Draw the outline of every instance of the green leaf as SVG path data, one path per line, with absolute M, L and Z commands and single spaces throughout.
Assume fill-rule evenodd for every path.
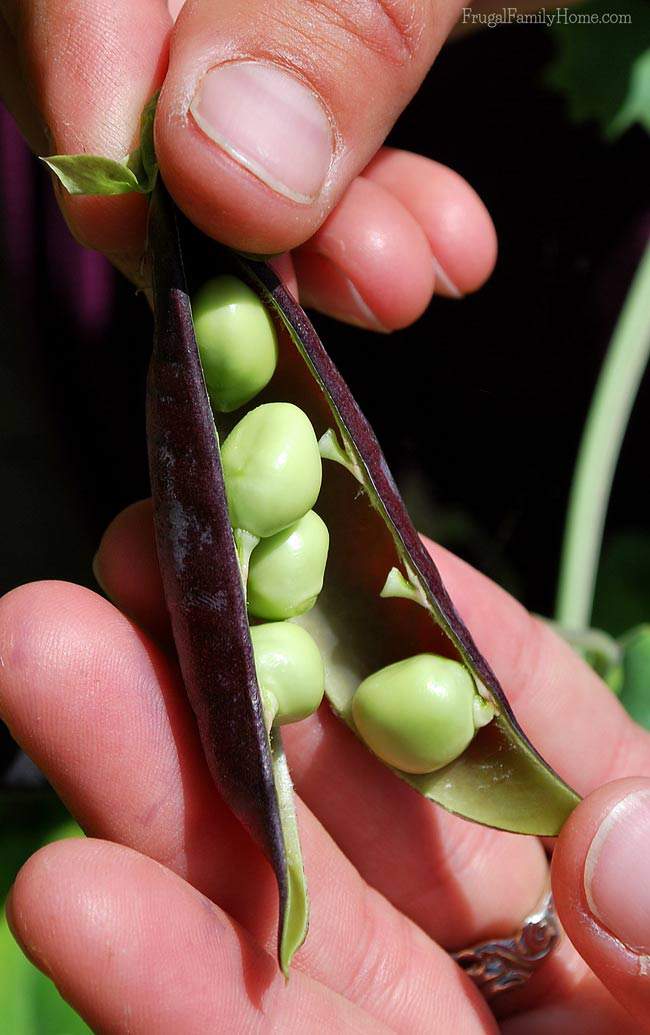
M 52 156 L 41 159 L 55 174 L 68 192 L 73 195 L 119 195 L 142 191 L 136 174 L 127 164 L 100 156 L 82 154 Z
M 650 730 L 650 624 L 644 624 L 633 630 L 620 639 L 623 650 L 623 677 L 620 698 L 627 711 L 635 721 Z
M 615 138 L 637 121 L 650 130 L 650 69 L 650 6 L 646 0 L 627 0 L 623 12 L 629 16 L 629 24 L 615 23 L 605 17 L 612 12 L 612 0 L 593 0 L 571 12 L 571 19 L 555 21 L 551 30 L 558 51 L 546 75 L 547 83 L 565 95 L 570 117 L 575 121 L 596 120 L 606 138 Z
M 151 193 L 154 187 L 158 171 L 158 166 L 155 153 L 154 140 L 154 126 L 155 114 L 159 95 L 157 92 L 144 109 L 141 119 L 141 131 L 139 147 L 129 155 L 126 161 L 128 166 L 135 174 L 138 182 L 139 190 L 145 193 Z
M 152 98 L 143 111 L 141 122 L 141 139 L 140 148 L 143 168 L 145 172 L 146 180 L 150 185 L 148 190 L 153 190 L 158 169 L 154 143 L 154 123 L 159 94 L 158 91 Z
M 99 195 L 108 196 L 132 193 L 150 194 L 154 188 L 158 170 L 154 144 L 154 122 L 158 96 L 157 92 L 145 107 L 141 119 L 140 145 L 122 160 L 115 160 L 101 156 L 85 154 L 52 156 L 41 159 L 55 174 L 68 192 L 74 195 Z

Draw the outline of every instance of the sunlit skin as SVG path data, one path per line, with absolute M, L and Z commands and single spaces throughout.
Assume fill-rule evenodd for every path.
M 488 936 L 511 933 L 535 905 L 548 874 L 541 842 L 477 827 L 440 811 L 395 779 L 327 710 L 283 729 L 293 775 L 312 904 L 311 932 L 286 986 L 274 959 L 278 902 L 271 870 L 214 792 L 175 664 L 154 550 L 150 506 L 142 502 L 117 517 L 103 539 L 95 566 L 108 598 L 65 583 L 38 583 L 15 590 L 0 602 L 0 714 L 93 838 L 50 846 L 33 856 L 18 875 L 9 904 L 10 924 L 27 952 L 97 1031 L 143 1033 L 266 1030 L 495 1032 L 495 1016 L 446 953 Z M 190 0 L 175 24 L 164 0 L 57 0 L 2 3 L 0 89 L 33 149 L 39 154 L 88 152 L 120 158 L 135 146 L 141 109 L 165 79 L 155 135 L 163 178 L 180 206 L 201 228 L 248 252 L 286 253 L 274 263 L 291 289 L 325 312 L 381 331 L 406 326 L 439 294 L 465 295 L 487 279 L 496 259 L 496 234 L 485 207 L 463 178 L 436 162 L 380 146 L 459 16 L 463 2 L 317 5 L 306 33 L 304 3 L 282 0 L 272 21 L 262 0 Z M 585 798 L 558 839 L 553 862 L 553 891 L 568 940 L 524 990 L 501 1001 L 499 1028 L 508 1035 L 560 1032 L 631 1035 L 648 1025 L 650 994 L 640 958 L 614 939 L 591 912 L 584 891 L 584 863 L 597 826 L 632 789 L 650 789 L 650 737 L 628 718 L 609 690 L 557 637 L 496 586 L 439 547 L 430 546 L 450 593 L 540 751 Z M 233 47 L 281 59 L 310 75 L 337 124 L 339 148 L 326 191 L 312 204 L 297 208 L 275 196 L 209 141 L 182 114 L 199 76 Z M 57 194 L 72 231 L 140 281 L 147 206 L 142 198 L 70 198 Z M 365 11 L 373 39 L 354 22 Z
M 118 1030 L 126 1002 L 141 1021 L 138 1032 L 244 1027 L 262 994 L 275 1024 L 298 1032 L 300 1011 L 340 1026 L 437 1030 L 453 1018 L 455 1030 L 496 1031 L 492 1016 L 444 952 L 493 934 L 510 932 L 533 907 L 546 880 L 547 863 L 540 841 L 474 826 L 437 809 L 396 780 L 327 710 L 283 730 L 298 795 L 299 821 L 312 903 L 311 930 L 286 990 L 274 963 L 277 910 L 272 872 L 215 794 L 170 652 L 169 631 L 155 558 L 150 503 L 140 503 L 120 514 L 103 538 L 95 567 L 110 601 L 77 586 L 44 582 L 13 591 L 0 603 L 0 713 L 96 841 L 46 847 L 24 867 L 12 892 L 12 924 L 19 938 L 94 1026 Z M 429 548 L 479 644 L 507 685 L 519 717 L 549 759 L 583 793 L 617 777 L 650 772 L 650 737 L 631 722 L 611 693 L 565 644 L 498 587 L 441 548 Z M 635 777 L 595 792 L 578 809 L 558 841 L 553 867 L 555 895 L 565 929 L 579 941 L 585 963 L 567 941 L 525 991 L 502 1002 L 506 1033 L 543 1032 L 552 1024 L 567 1032 L 640 1031 L 614 996 L 641 1016 L 648 1008 L 646 984 L 633 979 L 629 954 L 603 935 L 581 896 L 582 869 L 596 822 L 633 787 L 650 787 L 650 779 Z M 105 945 L 113 944 L 112 973 L 107 981 Z M 138 910 L 140 938 L 132 939 L 134 908 Z M 253 986 L 241 960 L 254 967 Z M 218 966 L 221 981 L 209 980 Z

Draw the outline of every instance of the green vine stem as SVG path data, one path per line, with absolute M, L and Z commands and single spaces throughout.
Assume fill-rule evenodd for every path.
M 571 489 L 562 550 L 555 616 L 558 623 L 566 628 L 578 630 L 587 628 L 590 623 L 596 577 L 610 492 L 618 458 L 632 408 L 650 353 L 650 241 L 636 272 L 617 323 L 595 391 L 581 441 Z

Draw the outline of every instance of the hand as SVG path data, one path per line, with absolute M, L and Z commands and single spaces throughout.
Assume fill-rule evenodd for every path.
M 72 584 L 38 583 L 15 590 L 0 602 L 0 714 L 94 840 L 61 842 L 42 849 L 22 868 L 10 898 L 10 923 L 23 948 L 97 1031 L 155 1034 L 221 1031 L 386 1031 L 495 1032 L 498 1024 L 478 992 L 445 951 L 512 932 L 535 905 L 547 879 L 547 859 L 539 840 L 488 830 L 453 817 L 419 797 L 382 767 L 327 710 L 285 730 L 313 908 L 311 931 L 286 987 L 274 961 L 277 903 L 272 871 L 218 797 L 207 771 L 173 657 L 154 549 L 150 505 L 141 502 L 120 515 L 105 534 L 96 562 L 97 575 L 114 604 Z M 561 919 L 580 956 L 567 938 L 524 989 L 503 997 L 497 1006 L 503 1033 L 637 1033 L 649 1024 L 650 988 L 647 977 L 650 895 L 645 869 L 650 848 L 650 780 L 634 777 L 598 789 L 577 809 L 557 842 L 552 881 Z M 650 738 L 628 718 L 613 695 L 564 643 L 492 583 L 439 547 L 430 546 L 441 573 L 483 651 L 508 690 L 520 720 L 551 764 L 583 793 L 615 777 L 650 771 Z
M 275 254 L 292 249 L 302 302 L 348 321 L 384 331 L 407 325 L 425 310 L 433 292 L 456 296 L 475 290 L 490 274 L 497 253 L 494 229 L 485 208 L 469 185 L 448 168 L 423 157 L 380 147 L 398 115 L 412 97 L 461 12 L 463 0 L 311 3 L 300 0 L 221 0 L 187 0 L 175 26 L 165 0 L 0 0 L 0 92 L 37 154 L 90 152 L 120 159 L 138 143 L 140 112 L 162 85 L 156 124 L 156 143 L 163 179 L 182 209 L 206 232 L 244 251 Z M 95 198 L 71 197 L 56 188 L 68 225 L 82 243 L 105 252 L 116 265 L 138 280 L 145 233 L 146 204 L 142 197 Z M 291 281 L 291 262 L 283 261 L 282 275 Z M 169 0 L 175 14 L 181 7 L 179 0 Z

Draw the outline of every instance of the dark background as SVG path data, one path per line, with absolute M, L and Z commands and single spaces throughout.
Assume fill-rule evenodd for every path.
M 500 259 L 490 283 L 475 296 L 459 303 L 436 299 L 415 327 L 384 339 L 316 317 L 317 327 L 375 428 L 418 525 L 507 586 L 535 611 L 551 613 L 567 494 L 579 435 L 608 338 L 648 230 L 648 137 L 634 128 L 615 143 L 604 143 L 594 125 L 576 126 L 567 119 L 564 100 L 542 84 L 554 43 L 543 28 L 501 27 L 448 46 L 388 142 L 424 153 L 455 168 L 478 190 L 493 215 L 500 241 Z M 119 509 L 148 492 L 144 430 L 144 380 L 152 330 L 146 304 L 96 256 L 81 251 L 69 238 L 51 197 L 48 178 L 29 155 L 9 147 L 13 129 L 4 122 L 3 174 L 11 189 L 3 214 L 4 254 L 0 372 L 0 591 L 32 579 L 61 578 L 92 585 L 91 560 L 102 530 Z M 639 534 L 640 551 L 647 550 L 650 502 L 647 484 L 648 383 L 641 392 L 624 447 L 608 523 L 608 542 L 618 549 L 621 535 Z

